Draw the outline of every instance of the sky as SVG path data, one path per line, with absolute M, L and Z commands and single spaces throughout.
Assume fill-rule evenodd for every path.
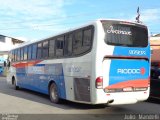
M 137 16 L 137 11 L 138 5 L 140 10 L 140 20 L 148 26 L 150 34 L 156 34 L 160 33 L 160 5 L 159 0 L 0 0 L 0 34 L 11 37 L 30 41 L 42 39 L 47 37 L 52 36 L 57 33 L 85 24 L 100 18 L 119 19 L 123 19 L 128 20 L 135 21 L 135 17 Z

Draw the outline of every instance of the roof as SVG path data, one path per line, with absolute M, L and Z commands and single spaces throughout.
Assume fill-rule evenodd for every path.
M 160 46 L 160 37 L 151 37 L 150 40 L 150 45 L 153 46 Z
M 153 36 L 155 37 L 160 37 L 160 33 L 155 35 Z

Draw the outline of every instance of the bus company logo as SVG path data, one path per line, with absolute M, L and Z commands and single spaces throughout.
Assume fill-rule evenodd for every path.
M 141 67 L 143 68 L 137 69 L 117 69 L 117 73 L 120 74 L 139 74 L 144 75 L 146 71 L 145 68 Z
M 114 26 L 110 26 L 109 29 L 105 30 L 108 32 L 106 33 L 111 33 L 120 35 L 120 34 L 124 35 L 128 35 L 131 36 L 132 35 L 131 31 L 117 30 L 112 27 Z

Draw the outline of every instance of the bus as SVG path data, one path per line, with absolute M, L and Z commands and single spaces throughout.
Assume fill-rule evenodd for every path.
M 133 104 L 145 100 L 149 97 L 150 83 L 150 47 L 148 37 L 148 31 L 147 26 L 139 23 L 126 21 L 122 20 L 100 19 L 79 27 L 55 35 L 38 41 L 22 45 L 17 48 L 10 51 L 10 69 L 7 78 L 8 83 L 12 84 L 16 89 L 21 88 L 29 89 L 35 91 L 49 95 L 52 103 L 59 103 L 62 99 L 86 104 L 93 104 L 91 105 L 100 104 L 114 105 L 123 104 Z

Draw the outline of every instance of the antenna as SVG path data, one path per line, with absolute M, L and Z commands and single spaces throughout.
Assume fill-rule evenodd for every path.
M 136 22 L 139 23 L 140 23 L 140 16 L 139 5 L 137 9 L 137 13 Z

